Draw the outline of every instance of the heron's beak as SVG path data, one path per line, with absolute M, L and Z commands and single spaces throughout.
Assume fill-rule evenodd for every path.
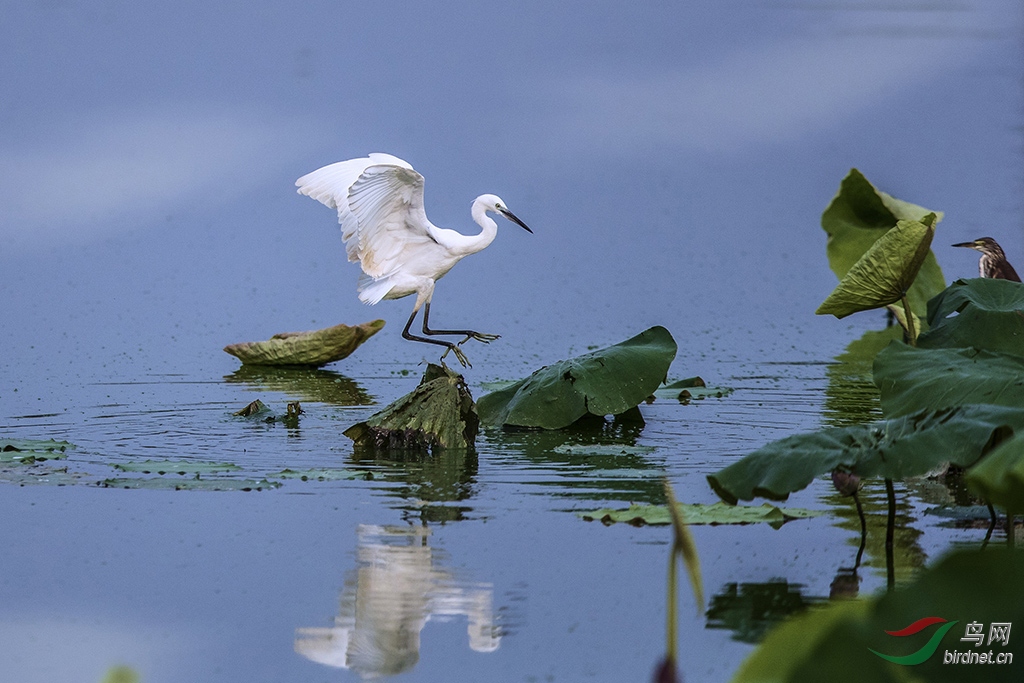
M 977 242 L 972 241 L 970 242 L 959 243 L 951 245 L 954 247 L 977 248 L 978 246 Z
M 523 222 L 510 211 L 504 208 L 502 208 L 497 210 L 505 217 L 518 225 L 533 235 L 533 231 Z

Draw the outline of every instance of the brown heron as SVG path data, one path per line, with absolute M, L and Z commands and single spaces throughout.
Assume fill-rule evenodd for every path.
M 999 244 L 992 237 L 983 237 L 969 242 L 959 243 L 951 246 L 958 247 L 972 248 L 982 253 L 979 265 L 980 276 L 984 278 L 1003 279 L 1021 282 L 1021 278 L 1007 260 L 1003 251 Z

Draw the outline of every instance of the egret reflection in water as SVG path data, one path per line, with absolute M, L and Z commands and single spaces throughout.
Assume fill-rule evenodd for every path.
M 452 571 L 441 566 L 444 555 L 428 545 L 429 528 L 424 526 L 407 527 L 360 525 L 357 531 L 357 568 L 349 573 L 341 593 L 339 611 L 331 627 L 305 627 L 296 629 L 294 648 L 297 653 L 320 664 L 353 670 L 363 678 L 374 678 L 409 671 L 419 661 L 420 633 L 429 620 L 467 616 L 468 645 L 476 652 L 491 652 L 499 647 L 500 634 L 494 619 L 492 587 L 488 584 L 473 584 L 460 581 Z

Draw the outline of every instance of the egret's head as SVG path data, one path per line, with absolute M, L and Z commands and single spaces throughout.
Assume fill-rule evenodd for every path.
M 485 194 L 478 197 L 474 202 L 483 207 L 485 211 L 497 213 L 512 221 L 524 229 L 531 233 L 533 232 L 528 226 L 511 212 L 501 198 L 493 194 Z

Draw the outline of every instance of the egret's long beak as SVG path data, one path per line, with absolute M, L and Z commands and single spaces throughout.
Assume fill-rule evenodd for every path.
M 504 208 L 498 209 L 498 210 L 503 216 L 512 221 L 533 235 L 533 231 L 523 222 L 510 211 Z
M 978 248 L 978 244 L 975 240 L 970 242 L 959 243 L 951 245 L 954 247 Z

